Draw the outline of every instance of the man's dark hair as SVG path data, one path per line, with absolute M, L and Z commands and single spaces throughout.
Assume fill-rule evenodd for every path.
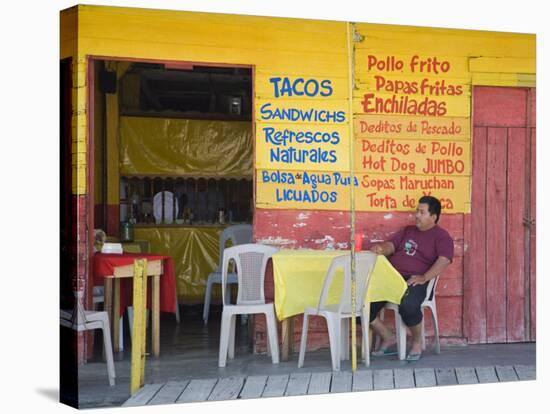
M 430 214 L 431 215 L 435 214 L 437 216 L 435 222 L 438 223 L 441 212 L 441 205 L 440 201 L 436 198 L 432 196 L 423 196 L 419 199 L 418 203 L 421 204 L 421 203 L 429 205 L 428 206 L 428 210 Z

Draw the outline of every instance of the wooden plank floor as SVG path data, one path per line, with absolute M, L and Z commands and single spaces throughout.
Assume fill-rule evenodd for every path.
M 536 367 L 529 365 L 497 366 L 461 367 L 440 369 L 436 368 L 365 370 L 357 371 L 353 374 L 347 371 L 314 373 L 302 372 L 285 375 L 274 375 L 201 379 L 178 382 L 169 382 L 162 384 L 147 384 L 137 393 L 125 402 L 122 406 L 136 406 L 175 403 L 252 398 L 263 398 L 288 395 L 309 395 L 323 393 L 349 392 L 452 385 L 531 380 L 536 379 Z

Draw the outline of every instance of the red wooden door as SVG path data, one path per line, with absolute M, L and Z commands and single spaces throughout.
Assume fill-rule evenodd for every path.
M 476 87 L 473 94 L 472 199 L 472 210 L 466 221 L 465 235 L 467 247 L 465 253 L 464 298 L 464 325 L 467 338 L 470 343 L 493 343 L 531 341 L 535 339 L 535 119 L 535 90 L 525 88 Z

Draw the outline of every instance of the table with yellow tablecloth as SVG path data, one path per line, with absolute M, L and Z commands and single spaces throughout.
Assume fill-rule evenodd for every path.
M 306 307 L 317 307 L 326 274 L 331 262 L 334 257 L 351 254 L 348 250 L 287 250 L 283 249 L 273 255 L 274 291 L 274 302 L 277 318 L 283 322 L 283 358 L 287 358 L 290 344 L 289 337 L 291 328 L 289 323 L 290 317 L 303 313 Z M 401 299 L 407 288 L 406 283 L 402 277 L 384 256 L 379 255 L 372 273 L 366 299 L 368 302 L 385 301 L 400 303 Z M 335 276 L 328 297 L 328 303 L 335 303 L 339 300 L 343 279 L 343 271 Z

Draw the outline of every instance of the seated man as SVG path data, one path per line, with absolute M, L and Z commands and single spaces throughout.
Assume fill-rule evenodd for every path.
M 428 281 L 442 273 L 452 260 L 454 248 L 453 241 L 448 232 L 437 225 L 441 211 L 441 204 L 439 200 L 431 196 L 423 196 L 419 200 L 416 212 L 416 225 L 406 227 L 396 233 L 390 240 L 372 245 L 370 249 L 374 253 L 392 257 L 388 259 L 401 274 L 407 282 L 408 288 L 399 305 L 399 312 L 405 325 L 410 328 L 412 335 L 412 342 L 406 360 L 419 360 L 422 351 L 421 342 L 422 336 L 421 324 L 423 316 L 420 307 L 426 296 Z M 379 349 L 373 353 L 374 356 L 389 355 L 397 354 L 389 348 L 396 344 L 396 337 L 377 316 L 386 302 L 372 302 L 370 312 L 370 320 L 372 328 L 382 339 Z

